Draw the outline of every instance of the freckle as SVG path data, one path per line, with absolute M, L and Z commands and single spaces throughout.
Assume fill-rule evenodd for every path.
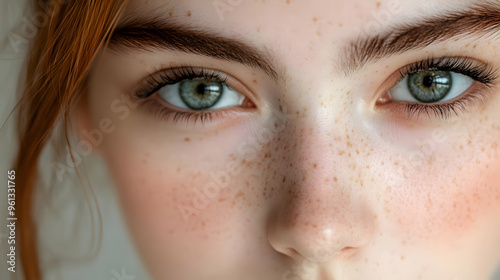
M 173 17 L 171 16 L 173 15 L 171 11 L 169 14 L 169 17 Z
M 334 177 L 333 179 L 336 183 L 338 181 L 337 177 Z
M 317 22 L 318 20 L 315 16 L 313 19 L 313 22 Z
M 191 15 L 191 11 L 188 11 L 187 16 L 190 17 Z
M 343 24 L 340 24 L 337 26 L 342 27 L 343 27 Z
M 181 172 L 181 168 L 179 166 L 177 169 L 177 172 Z
M 285 182 L 286 180 L 286 176 L 284 176 L 282 180 L 282 182 Z
M 185 138 L 184 140 L 185 142 L 189 142 L 190 140 L 190 138 Z
M 254 79 L 253 82 L 256 84 L 258 84 L 257 80 Z
M 477 44 L 474 44 L 473 48 L 476 48 L 477 46 Z
M 376 6 L 378 10 L 381 6 L 381 3 L 379 2 L 378 3 L 377 1 Z
M 317 164 L 315 164 L 312 166 L 316 169 L 317 168 Z
M 403 254 L 401 257 L 401 260 L 404 260 L 405 258 L 405 256 Z

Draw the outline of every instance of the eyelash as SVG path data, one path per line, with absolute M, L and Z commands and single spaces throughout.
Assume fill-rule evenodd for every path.
M 408 103 L 400 102 L 399 106 L 403 106 L 403 108 L 410 118 L 424 114 L 430 118 L 432 115 L 446 119 L 453 115 L 459 116 L 459 112 L 465 112 L 471 104 L 479 104 L 484 102 L 486 93 L 486 89 L 494 85 L 497 79 L 496 72 L 490 67 L 484 64 L 480 65 L 475 60 L 468 58 L 428 58 L 428 59 L 405 66 L 399 72 L 399 79 L 395 84 L 400 82 L 407 76 L 422 71 L 446 71 L 458 73 L 469 77 L 485 86 L 483 90 L 479 89 L 473 90 L 469 93 L 463 93 L 464 96 L 447 103 L 426 104 L 420 103 Z M 145 80 L 145 86 L 136 91 L 134 95 L 135 99 L 143 101 L 141 105 L 145 105 L 157 116 L 162 119 L 167 119 L 172 116 L 173 122 L 183 121 L 187 122 L 192 121 L 195 123 L 199 120 L 202 124 L 222 114 L 228 114 L 221 110 L 197 111 L 182 111 L 178 109 L 173 109 L 162 104 L 157 100 L 145 100 L 152 95 L 165 86 L 174 84 L 184 80 L 199 79 L 206 79 L 219 81 L 225 84 L 229 78 L 223 76 L 222 72 L 214 70 L 208 70 L 204 68 L 196 68 L 188 66 L 186 67 L 180 67 L 159 71 L 156 79 L 153 74 Z
M 185 66 L 159 71 L 156 79 L 153 74 L 144 81 L 146 85 L 138 89 L 134 95 L 135 99 L 143 101 L 154 94 L 165 86 L 175 84 L 184 80 L 201 79 L 214 80 L 226 84 L 228 78 L 223 76 L 222 72 L 214 70 L 209 70 L 201 67 L 197 68 L 190 66 Z M 207 111 L 203 110 L 199 111 L 182 111 L 178 109 L 173 109 L 166 106 L 157 100 L 145 100 L 141 105 L 146 106 L 153 112 L 153 114 L 161 119 L 167 119 L 172 116 L 172 122 L 176 123 L 182 121 L 187 123 L 191 121 L 195 123 L 199 121 L 203 124 L 207 121 L 211 121 L 213 118 L 226 113 L 220 110 L 213 110 Z
M 480 83 L 485 87 L 473 90 L 471 92 L 462 94 L 463 96 L 446 103 L 427 104 L 419 103 L 401 103 L 409 118 L 425 114 L 430 118 L 432 113 L 432 115 L 446 119 L 453 115 L 458 116 L 460 112 L 465 112 L 470 105 L 475 104 L 480 104 L 485 101 L 486 93 L 486 88 L 492 87 L 495 83 L 497 79 L 496 72 L 493 68 L 485 64 L 480 65 L 474 60 L 470 58 L 441 58 L 437 59 L 429 58 L 428 59 L 415 63 L 406 66 L 399 71 L 400 78 L 395 84 L 400 82 L 407 76 L 422 71 L 446 71 L 453 72 L 467 76 Z

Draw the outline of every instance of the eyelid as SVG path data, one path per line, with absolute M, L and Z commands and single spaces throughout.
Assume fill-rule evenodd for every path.
M 498 80 L 497 71 L 489 64 L 473 58 L 467 57 L 444 57 L 440 58 L 430 58 L 416 62 L 407 64 L 389 76 L 382 84 L 375 96 L 374 106 L 399 114 L 405 110 L 409 117 L 422 111 L 430 117 L 430 113 L 447 119 L 452 114 L 456 115 L 460 112 L 465 111 L 470 111 L 472 106 L 484 103 L 488 99 L 488 95 L 492 93 L 491 87 L 495 86 Z M 417 103 L 391 100 L 389 92 L 395 86 L 400 83 L 407 75 L 426 70 L 438 70 L 454 72 L 468 76 L 474 80 L 473 85 L 457 98 L 441 103 Z
M 219 69 L 212 69 L 201 67 L 195 67 L 188 65 L 183 66 L 178 66 L 159 70 L 152 74 L 150 74 L 141 80 L 141 84 L 134 93 L 134 99 L 142 100 L 152 95 L 157 93 L 159 89 L 166 85 L 174 84 L 183 80 L 189 80 L 189 78 L 180 77 L 182 73 L 187 74 L 193 78 L 200 78 L 203 74 L 206 76 L 225 83 L 227 86 L 248 98 L 255 104 L 258 109 L 260 101 L 257 95 L 252 92 L 246 84 L 245 84 L 235 77 Z M 167 76 L 178 80 L 169 82 L 165 80 L 166 75 Z
M 406 76 L 420 71 L 433 70 L 437 70 L 455 72 L 472 78 L 475 82 L 479 82 L 489 87 L 494 86 L 498 80 L 497 71 L 489 64 L 470 57 L 446 57 L 436 58 L 430 57 L 426 59 L 407 64 L 399 69 L 388 77 L 377 92 L 376 104 L 386 103 L 390 99 L 389 92 L 392 88 L 402 81 Z M 461 68 L 462 71 L 457 71 L 457 68 Z

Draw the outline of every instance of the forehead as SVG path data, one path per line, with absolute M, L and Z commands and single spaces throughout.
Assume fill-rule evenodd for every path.
M 359 28 L 367 24 L 378 25 L 382 28 L 387 24 L 410 18 L 417 18 L 423 15 L 431 15 L 451 9 L 455 10 L 468 4 L 490 2 L 485 0 L 481 1 L 461 0 L 424 0 L 420 1 L 388 0 L 249 0 L 132 0 L 126 11 L 127 15 L 153 16 L 167 18 L 174 17 L 180 21 L 184 20 L 190 24 L 203 26 L 208 29 L 245 31 L 250 28 L 259 28 L 264 31 L 275 30 L 283 34 L 292 34 L 306 27 L 314 27 L 323 26 L 332 29 L 336 27 Z

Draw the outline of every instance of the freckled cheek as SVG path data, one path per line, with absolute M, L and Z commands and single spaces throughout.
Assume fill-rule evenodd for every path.
M 417 182 L 414 178 L 410 178 L 414 183 L 406 189 L 399 190 L 397 194 L 398 198 L 393 200 L 393 208 L 398 209 L 392 218 L 397 220 L 398 226 L 409 239 L 418 240 L 434 240 L 440 244 L 453 243 L 455 239 L 474 229 L 476 222 L 483 218 L 489 218 L 496 215 L 500 220 L 500 171 L 500 159 L 481 164 L 467 163 L 460 172 L 451 161 L 445 166 L 454 172 L 446 172 L 446 176 L 430 176 L 426 179 L 421 177 Z
M 229 198 L 226 203 L 217 201 L 221 198 L 225 198 L 224 194 L 207 201 L 194 190 L 203 192 L 206 179 L 192 174 L 188 176 L 184 174 L 176 175 L 173 169 L 160 174 L 159 169 L 150 166 L 146 168 L 140 164 L 126 163 L 121 162 L 113 162 L 111 172 L 115 178 L 117 190 L 124 213 L 132 236 L 147 264 L 157 268 L 167 266 L 175 271 L 176 266 L 185 268 L 191 264 L 194 258 L 201 260 L 205 263 L 217 266 L 221 260 L 229 261 L 225 253 L 228 237 L 232 235 L 232 229 L 228 224 L 232 220 L 227 218 Z M 131 158 L 130 162 L 141 162 Z
M 260 191 L 260 186 L 254 184 L 257 178 L 255 169 L 259 166 L 244 159 L 229 157 L 225 161 L 220 159 L 208 169 L 185 162 L 176 161 L 175 156 L 171 159 L 154 158 L 155 154 L 150 151 L 148 159 L 144 157 L 144 152 L 138 153 L 131 152 L 126 154 L 112 151 L 105 155 L 112 176 L 115 182 L 123 210 L 133 237 L 144 256 L 155 263 L 157 258 L 168 259 L 174 264 L 187 265 L 192 261 L 192 257 L 207 258 L 206 263 L 224 261 L 229 262 L 242 258 L 242 254 L 255 247 L 248 241 L 237 240 L 246 234 L 240 230 L 249 227 L 249 223 L 255 222 L 256 209 L 263 209 L 261 198 L 254 194 Z M 247 249 L 233 250 L 237 247 L 247 247 Z M 183 252 L 184 257 L 180 258 L 177 252 Z M 214 259 L 215 250 L 219 257 Z

